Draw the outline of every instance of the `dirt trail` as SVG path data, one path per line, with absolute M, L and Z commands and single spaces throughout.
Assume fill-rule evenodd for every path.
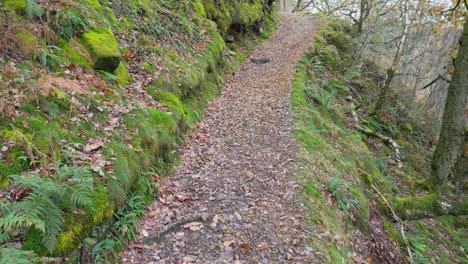
M 150 206 L 148 215 L 140 222 L 138 241 L 129 245 L 128 250 L 120 255 L 123 263 L 283 263 L 289 261 L 293 263 L 306 263 L 315 262 L 311 250 L 306 245 L 306 233 L 301 225 L 305 226 L 305 209 L 296 196 L 299 185 L 295 180 L 297 146 L 291 133 L 292 123 L 290 112 L 290 89 L 296 66 L 305 49 L 311 45 L 311 39 L 319 27 L 318 18 L 297 14 L 289 14 L 281 17 L 282 22 L 276 35 L 257 48 L 241 66 L 236 74 L 228 79 L 221 96 L 212 101 L 207 108 L 207 115 L 200 124 L 200 129 L 191 138 L 183 151 L 182 164 L 171 177 L 163 182 L 159 199 Z M 165 233 L 152 244 L 142 245 L 143 235 L 151 236 L 159 233 Z M 251 59 L 270 59 L 267 64 L 255 64 Z

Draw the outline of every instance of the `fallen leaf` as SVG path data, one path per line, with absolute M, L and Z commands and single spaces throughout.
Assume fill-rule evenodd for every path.
M 257 246 L 259 249 L 265 249 L 269 248 L 269 245 L 265 243 L 262 243 Z
M 189 229 L 191 231 L 197 231 L 203 228 L 203 223 L 197 222 L 193 222 L 186 224 L 183 226 L 185 229 Z
M 146 230 L 142 230 L 141 233 L 144 237 L 148 237 L 149 235 L 148 231 Z
M 217 226 L 219 219 L 219 215 L 215 215 L 213 218 L 212 222 L 211 227 L 215 228 Z
M 227 240 L 229 241 L 224 241 L 223 244 L 225 247 L 232 245 L 235 241 L 233 240 Z

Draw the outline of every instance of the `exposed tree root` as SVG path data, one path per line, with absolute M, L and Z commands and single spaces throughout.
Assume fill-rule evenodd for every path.
M 395 210 L 402 219 L 407 220 L 415 220 L 427 218 L 433 218 L 444 215 L 466 215 L 468 212 L 467 208 L 468 206 L 468 202 L 459 199 L 448 197 L 434 193 L 430 194 L 421 196 L 404 198 L 393 198 L 392 201 Z
M 394 149 L 395 153 L 395 157 L 397 164 L 398 168 L 402 168 L 403 166 L 402 161 L 401 163 L 402 158 L 400 148 L 401 148 L 395 140 L 390 137 L 386 136 L 383 135 L 367 127 L 365 128 L 361 126 L 359 117 L 355 110 L 354 104 L 354 100 L 351 96 L 347 98 L 352 102 L 350 109 L 350 110 L 355 122 L 355 128 L 360 132 L 369 136 L 371 136 L 379 138 L 384 144 L 389 145 Z
M 401 234 L 406 247 L 407 252 L 410 260 L 410 263 L 413 263 L 413 259 L 408 239 L 407 239 L 404 228 L 404 223 L 402 219 L 396 214 L 392 207 L 390 203 L 384 196 L 376 186 L 372 184 L 371 186 L 374 191 L 378 194 L 391 213 L 391 214 L 394 219 L 394 220 L 398 222 L 400 226 L 400 232 Z
M 146 244 L 151 244 L 151 243 L 160 241 L 163 236 L 178 229 L 180 226 L 193 222 L 200 221 L 202 220 L 201 217 L 197 217 L 199 218 L 194 218 L 177 222 L 174 223 L 164 230 L 154 235 L 143 240 L 143 243 Z

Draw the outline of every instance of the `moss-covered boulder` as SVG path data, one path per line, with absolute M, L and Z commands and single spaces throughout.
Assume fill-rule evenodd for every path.
M 119 66 L 122 56 L 120 52 L 118 43 L 110 29 L 99 28 L 95 28 L 83 34 L 81 38 L 82 43 L 89 52 L 91 56 L 94 63 L 94 69 L 98 70 L 102 70 L 108 72 L 114 72 Z
M 244 27 L 251 27 L 260 22 L 265 18 L 265 14 L 264 10 L 270 9 L 273 1 L 259 0 L 241 0 L 237 1 L 227 0 L 216 1 L 212 0 L 202 0 L 205 12 L 207 17 L 216 22 L 218 28 L 223 35 L 226 35 L 233 25 Z
M 232 20 L 233 24 L 243 25 L 247 26 L 251 26 L 262 19 L 264 15 L 262 9 L 262 3 L 258 2 L 252 4 L 240 2 L 241 3 L 236 3 L 233 9 L 232 16 Z

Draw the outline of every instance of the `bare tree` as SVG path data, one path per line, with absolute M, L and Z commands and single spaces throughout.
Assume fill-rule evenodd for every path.
M 409 29 L 409 16 L 408 18 L 409 10 L 409 0 L 404 0 L 401 12 L 401 34 L 397 38 L 396 52 L 395 53 L 390 67 L 386 69 L 386 76 L 384 84 L 380 91 L 377 101 L 374 106 L 371 115 L 376 115 L 381 109 L 386 99 L 391 86 L 393 80 L 396 74 L 396 68 L 399 64 L 403 54 L 402 52 L 407 40 L 408 33 Z

